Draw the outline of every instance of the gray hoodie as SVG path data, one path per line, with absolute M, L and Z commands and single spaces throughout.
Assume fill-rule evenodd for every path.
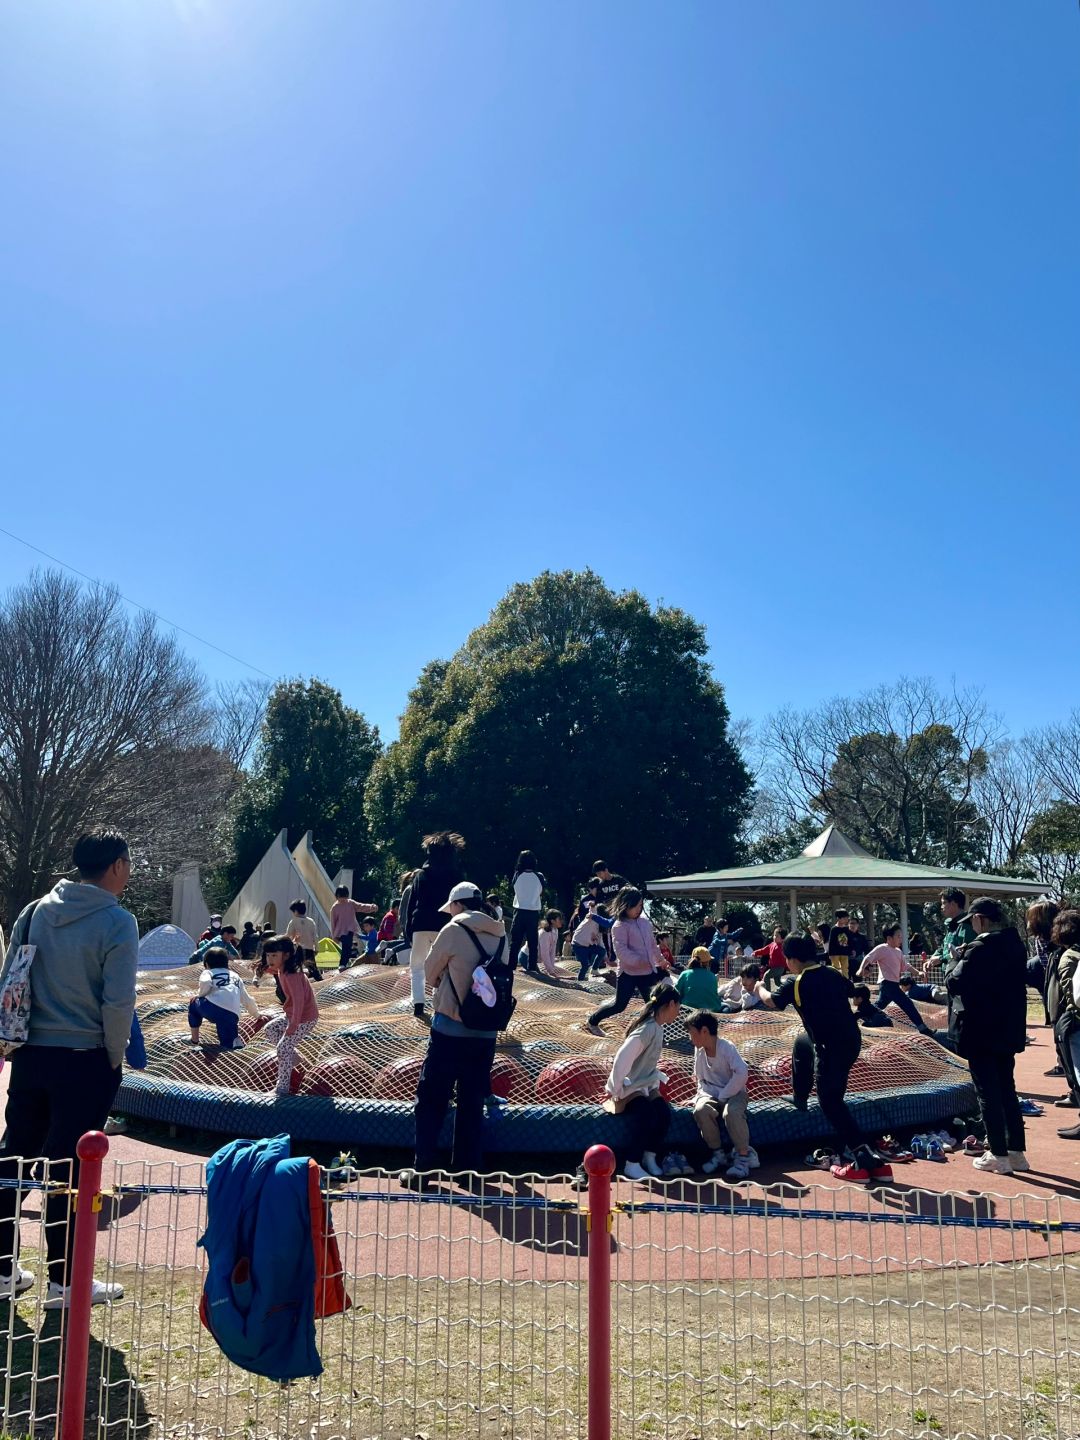
M 134 916 L 120 906 L 118 898 L 96 885 L 64 880 L 37 903 L 26 938 L 22 911 L 13 929 L 4 970 L 25 938 L 37 947 L 31 970 L 31 1007 L 28 1044 L 71 1049 L 105 1048 L 113 1068 L 121 1066 L 132 1024 L 138 951 L 138 929 Z

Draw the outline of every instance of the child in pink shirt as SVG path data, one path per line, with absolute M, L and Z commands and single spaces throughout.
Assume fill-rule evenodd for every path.
M 283 1015 L 270 1022 L 263 1032 L 266 1039 L 277 1045 L 277 1070 L 276 1093 L 279 1098 L 291 1094 L 291 1079 L 296 1060 L 297 1048 L 315 1029 L 319 1015 L 315 993 L 303 969 L 303 957 L 287 936 L 277 936 L 264 942 L 261 968 L 274 975 L 278 997 L 283 1007 Z

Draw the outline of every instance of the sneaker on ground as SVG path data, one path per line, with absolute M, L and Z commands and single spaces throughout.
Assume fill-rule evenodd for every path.
M 429 1176 L 410 1168 L 401 1171 L 398 1176 L 399 1182 L 402 1188 L 419 1193 L 427 1191 L 430 1187 L 431 1181 Z
M 583 1191 L 588 1189 L 589 1181 L 588 1173 L 585 1170 L 583 1165 L 579 1165 L 575 1173 L 570 1182 L 570 1188 L 576 1191 Z
M 724 1151 L 720 1150 L 712 1152 L 709 1158 L 704 1163 L 701 1168 L 702 1173 L 708 1175 L 715 1174 L 725 1162 L 726 1158 Z
M 681 1177 L 682 1173 L 682 1168 L 677 1159 L 674 1155 L 667 1155 L 660 1166 L 662 1178 L 669 1179 Z
M 1031 1171 L 1032 1167 L 1026 1156 L 1025 1152 L 1009 1150 L 1008 1155 L 1008 1161 L 1014 1173 Z
M 978 1170 L 990 1173 L 1007 1175 L 1012 1173 L 1012 1167 L 1007 1157 L 995 1156 L 992 1152 L 988 1151 L 973 1160 L 973 1167 Z
M 644 1152 L 641 1163 L 647 1173 L 651 1175 L 655 1178 L 662 1178 L 663 1171 L 654 1152 Z
M 876 1181 L 885 1181 L 893 1179 L 893 1171 L 891 1165 L 881 1157 L 877 1157 L 875 1161 L 870 1164 L 869 1171 L 870 1179 Z
M 622 1172 L 624 1178 L 633 1181 L 644 1181 L 650 1178 L 649 1172 L 644 1169 L 638 1162 L 629 1161 L 624 1164 Z
M 1038 1116 L 1044 1113 L 1043 1107 L 1028 1097 L 1022 1097 L 1019 1102 L 1021 1113 L 1028 1116 Z
M 16 1264 L 11 1271 L 6 1273 L 0 1272 L 0 1299 L 8 1299 L 22 1294 L 32 1287 L 35 1281 L 35 1277 L 33 1273 L 23 1269 Z
M 854 1159 L 842 1164 L 836 1164 L 831 1167 L 830 1173 L 836 1178 L 850 1181 L 866 1183 L 871 1178 L 870 1171 Z
M 92 1284 L 91 1297 L 91 1305 L 111 1303 L 122 1298 L 124 1294 L 123 1286 L 116 1283 L 108 1284 L 94 1279 Z M 42 1308 L 48 1310 L 70 1308 L 72 1286 L 64 1287 L 54 1282 L 50 1282 Z
M 744 1180 L 749 1177 L 751 1169 L 748 1156 L 736 1155 L 732 1162 L 725 1171 L 726 1178 L 733 1181 Z
M 675 1152 L 671 1158 L 677 1163 L 679 1169 L 679 1173 L 684 1176 L 688 1176 L 694 1174 L 694 1167 L 690 1165 L 685 1155 L 680 1152 Z
M 109 1116 L 106 1121 L 102 1132 L 107 1136 L 123 1134 L 128 1128 L 126 1119 L 119 1116 Z
M 761 1163 L 758 1154 L 752 1146 L 749 1149 L 747 1159 L 751 1169 L 760 1168 Z

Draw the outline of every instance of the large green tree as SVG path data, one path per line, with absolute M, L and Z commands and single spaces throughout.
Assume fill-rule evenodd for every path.
M 370 882 L 379 865 L 363 810 L 364 788 L 381 748 L 378 732 L 359 712 L 345 705 L 339 692 L 318 679 L 280 682 L 270 694 L 251 770 L 238 801 L 235 830 L 234 886 L 242 885 L 276 833 L 285 827 L 290 846 L 297 844 L 307 830 L 312 830 L 314 848 L 332 876 L 342 865 L 353 868 L 357 888 Z
M 589 571 L 543 574 L 529 584 L 516 584 L 452 659 L 428 664 L 410 695 L 399 738 L 376 762 L 367 788 L 368 812 L 377 835 L 403 859 L 416 858 L 420 835 L 435 828 L 456 828 L 467 837 L 466 863 L 470 877 L 485 885 L 508 877 L 519 849 L 531 847 L 564 906 L 598 855 L 631 879 L 720 866 L 736 859 L 736 834 L 750 779 L 729 733 L 729 715 L 722 688 L 708 670 L 704 629 L 679 609 L 650 605 L 637 591 L 615 593 Z

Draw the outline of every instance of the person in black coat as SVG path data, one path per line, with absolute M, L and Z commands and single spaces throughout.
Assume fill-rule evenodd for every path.
M 415 872 L 404 922 L 404 938 L 409 949 L 413 1008 L 416 1018 L 423 1018 L 425 1011 L 425 963 L 435 938 L 446 922 L 447 917 L 441 909 L 447 902 L 451 890 L 462 878 L 459 856 L 466 843 L 459 833 L 442 831 L 424 836 L 422 843 L 426 859 L 421 867 Z
M 975 901 L 968 912 L 976 939 L 962 947 L 946 982 L 950 997 L 950 1037 L 958 1054 L 968 1061 L 986 1131 L 988 1151 L 973 1162 L 977 1169 L 1004 1175 L 1030 1169 L 1025 1153 L 1024 1123 L 1015 1084 L 1015 1056 L 1026 1046 L 1026 949 L 1016 929 L 1008 925 L 1000 904 L 985 896 Z

